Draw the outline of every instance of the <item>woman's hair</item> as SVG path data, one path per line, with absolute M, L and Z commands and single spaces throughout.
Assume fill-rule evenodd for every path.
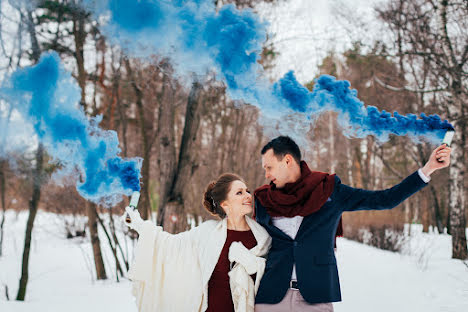
M 223 218 L 227 215 L 220 204 L 226 199 L 231 187 L 232 182 L 237 181 L 244 181 L 238 175 L 230 173 L 224 173 L 215 181 L 209 183 L 204 194 L 203 201 L 203 206 L 213 215 L 221 217 L 219 218 Z

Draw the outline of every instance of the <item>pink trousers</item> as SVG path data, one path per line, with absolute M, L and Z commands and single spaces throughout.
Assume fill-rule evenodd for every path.
M 276 304 L 255 304 L 255 312 L 332 312 L 334 311 L 332 303 L 310 304 L 306 302 L 298 290 L 294 289 L 289 289 L 286 294 L 282 301 Z

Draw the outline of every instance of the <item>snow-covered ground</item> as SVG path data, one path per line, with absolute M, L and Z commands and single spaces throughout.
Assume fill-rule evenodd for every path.
M 468 263 L 450 259 L 451 251 L 450 235 L 421 234 L 421 227 L 415 227 L 404 254 L 394 253 L 377 249 L 345 239 L 339 239 L 337 257 L 342 289 L 343 302 L 335 304 L 335 311 L 359 312 L 412 311 L 438 312 L 445 311 L 468 311 Z M 93 270 L 91 247 L 88 239 L 65 239 L 64 218 L 49 213 L 39 212 L 35 222 L 30 260 L 30 277 L 25 302 L 6 301 L 4 285 L 8 286 L 10 300 L 15 299 L 21 268 L 21 261 L 27 212 L 17 214 L 8 210 L 5 226 L 4 254 L 0 259 L 0 312 L 45 311 L 49 312 L 60 311 L 74 312 L 93 311 L 131 312 L 136 311 L 130 291 L 131 285 L 128 281 L 115 282 L 115 273 L 107 271 L 111 277 L 108 281 L 100 282 L 93 281 L 91 270 Z M 112 261 L 110 250 L 106 247 L 104 256 L 107 267 L 111 267 Z M 103 235 L 101 239 L 104 246 L 108 245 Z
M 22 212 L 17 215 L 15 211 L 7 211 L 7 218 L 5 224 L 5 238 L 3 255 L 0 259 L 0 312 L 53 312 L 57 311 L 78 312 L 106 311 L 119 312 L 137 312 L 131 294 L 131 283 L 127 280 L 116 283 L 112 254 L 104 234 L 100 232 L 100 238 L 103 248 L 105 265 L 110 279 L 106 281 L 96 281 L 94 274 L 94 265 L 91 245 L 88 238 L 66 239 L 65 222 L 65 217 L 39 211 L 34 224 L 30 258 L 29 279 L 25 302 L 15 302 L 19 281 L 26 223 L 28 212 Z M 5 284 L 9 290 L 10 301 L 6 301 L 5 294 Z M 77 218 L 76 223 L 85 222 L 85 218 Z M 67 216 L 66 220 L 71 223 L 73 219 Z

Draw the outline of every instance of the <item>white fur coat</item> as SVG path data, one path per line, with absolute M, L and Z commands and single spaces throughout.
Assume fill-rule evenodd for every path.
M 150 221 L 145 221 L 139 230 L 140 235 L 136 248 L 134 261 L 129 271 L 129 276 L 133 282 L 133 292 L 140 312 L 191 312 L 204 312 L 207 308 L 208 282 L 217 263 L 227 236 L 227 219 L 219 221 L 207 221 L 192 230 L 174 235 L 163 231 L 161 227 L 157 227 Z M 253 312 L 255 295 L 264 272 L 265 260 L 262 256 L 266 255 L 271 244 L 271 238 L 263 227 L 246 215 L 246 220 L 257 241 L 257 245 L 246 253 L 234 255 L 230 253 L 236 248 L 231 248 L 229 257 L 234 256 L 248 258 L 235 264 L 229 273 L 232 296 L 236 312 Z M 249 275 L 256 273 L 255 284 Z M 247 268 L 239 263 L 246 263 Z

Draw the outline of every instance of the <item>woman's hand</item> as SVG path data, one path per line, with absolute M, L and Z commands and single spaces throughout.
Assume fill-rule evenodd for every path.
M 253 274 L 257 272 L 257 257 L 253 254 L 240 242 L 233 242 L 230 247 L 228 257 L 230 262 L 234 262 L 238 263 L 244 267 L 248 274 Z
M 141 217 L 137 209 L 127 206 L 125 209 L 126 212 L 124 214 L 121 218 L 126 225 L 131 228 L 138 232 L 141 227 L 142 226 L 144 221 Z M 130 220 L 130 222 L 127 221 Z

